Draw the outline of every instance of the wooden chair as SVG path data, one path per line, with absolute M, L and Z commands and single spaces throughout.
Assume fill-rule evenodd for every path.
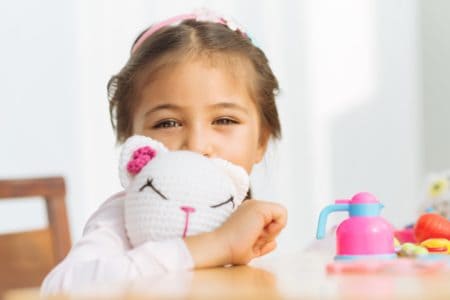
M 63 177 L 51 177 L 45 178 L 6 180 L 0 180 L 0 200 L 18 200 L 15 198 L 36 197 L 41 197 L 45 200 L 48 220 L 48 228 L 15 233 L 0 234 L 0 298 L 4 291 L 10 289 L 30 287 L 39 287 L 47 273 L 60 261 L 65 257 L 69 250 L 71 245 L 65 202 L 65 183 Z

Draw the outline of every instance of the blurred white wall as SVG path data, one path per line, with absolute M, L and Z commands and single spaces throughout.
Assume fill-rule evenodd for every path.
M 427 172 L 434 172 L 446 169 L 450 169 L 450 100 L 450 29 L 450 1 L 444 0 L 434 0 L 428 1 L 420 0 L 421 30 L 421 49 L 423 88 L 422 92 L 423 104 L 424 126 L 424 167 Z
M 106 84 L 110 76 L 118 71 L 127 59 L 131 43 L 139 32 L 153 22 L 199 7 L 207 7 L 234 17 L 248 30 L 258 46 L 265 51 L 280 82 L 281 90 L 278 103 L 283 129 L 283 140 L 271 147 L 264 162 L 257 167 L 252 177 L 255 197 L 284 203 L 289 209 L 289 223 L 280 240 L 280 248 L 285 251 L 302 248 L 314 238 L 317 216 L 320 209 L 337 198 L 349 197 L 358 191 L 371 191 L 386 205 L 384 215 L 398 227 L 413 220 L 419 198 L 423 162 L 422 143 L 423 122 L 421 97 L 418 6 L 415 1 L 362 1 L 358 0 L 326 1 L 309 0 L 244 2 L 240 1 L 105 1 L 47 1 L 17 1 L 0 4 L 0 29 L 2 40 L 0 81 L 2 89 L 0 124 L 0 177 L 36 176 L 50 174 L 64 174 L 67 180 L 69 213 L 73 238 L 77 240 L 88 217 L 108 196 L 120 189 L 117 173 L 117 150 L 109 121 L 106 93 Z M 17 220 L 28 226 L 39 223 L 33 215 L 42 208 L 34 206 L 25 211 L 6 205 L 0 205 L 0 231 L 17 227 Z
M 0 57 L 0 87 L 1 91 L 0 122 L 0 177 L 7 178 L 62 174 L 68 179 L 69 207 L 72 223 L 72 232 L 79 232 L 80 221 L 79 216 L 85 213 L 85 202 L 81 200 L 83 169 L 80 157 L 80 147 L 84 142 L 81 130 L 81 117 L 84 113 L 81 106 L 81 76 L 79 65 L 81 59 L 79 39 L 77 5 L 75 1 L 19 1 L 0 1 L 0 34 L 1 38 Z M 38 201 L 26 201 L 17 206 L 0 201 L 0 230 L 5 231 L 45 224 L 45 212 L 43 203 Z

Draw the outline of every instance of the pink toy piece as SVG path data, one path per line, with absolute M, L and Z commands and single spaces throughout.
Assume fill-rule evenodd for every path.
M 336 250 L 338 255 L 357 255 L 380 254 L 390 254 L 395 252 L 393 240 L 393 227 L 381 217 L 351 217 L 339 225 L 336 233 L 337 239 Z
M 343 261 L 337 261 L 327 264 L 326 268 L 327 272 L 331 274 L 354 273 L 367 273 L 410 274 L 416 273 L 419 274 L 426 274 L 447 271 L 450 265 L 449 266 L 445 260 L 432 260 L 428 261 L 411 258 L 401 258 L 403 259 L 391 260 L 357 260 L 349 262 L 349 261 L 341 262 Z
M 379 204 L 379 202 L 374 195 L 371 194 L 367 192 L 360 192 L 353 196 L 351 200 L 344 200 L 351 204 L 367 204 L 365 203 Z
M 416 240 L 414 234 L 414 228 L 407 228 L 400 230 L 396 230 L 394 233 L 395 238 L 397 238 L 400 243 L 416 243 Z
M 131 174 L 135 175 L 139 173 L 144 166 L 152 159 L 156 156 L 156 151 L 152 148 L 150 146 L 146 146 L 144 147 L 138 148 L 138 149 L 134 151 L 131 160 L 128 162 L 127 167 L 127 171 Z
M 326 219 L 329 213 L 336 211 L 348 211 L 350 217 L 342 222 L 338 227 L 336 233 L 337 238 L 336 243 L 337 254 L 335 258 L 340 260 L 374 258 L 396 258 L 393 239 L 394 227 L 379 215 L 383 207 L 373 195 L 369 193 L 363 192 L 353 196 L 351 200 L 336 200 L 335 205 L 330 205 L 323 209 L 319 217 L 319 222 L 317 232 L 317 238 L 320 239 L 324 237 L 326 223 Z

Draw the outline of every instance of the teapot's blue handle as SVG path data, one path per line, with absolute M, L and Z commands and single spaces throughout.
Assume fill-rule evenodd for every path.
M 318 227 L 317 226 L 316 238 L 319 239 L 323 239 L 325 235 L 326 224 L 328 215 L 329 213 L 337 211 L 348 211 L 350 206 L 349 204 L 334 204 L 326 207 L 322 210 L 319 216 Z

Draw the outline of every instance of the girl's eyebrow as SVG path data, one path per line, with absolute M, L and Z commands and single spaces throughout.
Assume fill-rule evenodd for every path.
M 221 102 L 210 105 L 209 107 L 213 109 L 227 108 L 231 109 L 235 109 L 240 111 L 246 114 L 248 114 L 248 109 L 243 106 L 233 102 Z M 173 110 L 178 111 L 182 110 L 182 107 L 174 104 L 167 104 L 169 103 L 165 104 L 158 105 L 147 111 L 144 115 L 147 116 L 155 112 L 163 110 Z
M 178 111 L 181 110 L 181 107 L 173 104 L 160 104 L 162 105 L 157 105 L 157 106 L 147 111 L 144 115 L 145 116 L 147 116 L 155 112 L 162 110 L 174 110 Z
M 248 114 L 248 109 L 243 106 L 233 102 L 222 102 L 211 105 L 209 106 L 214 109 L 225 108 L 235 109 L 240 111 L 246 114 Z

